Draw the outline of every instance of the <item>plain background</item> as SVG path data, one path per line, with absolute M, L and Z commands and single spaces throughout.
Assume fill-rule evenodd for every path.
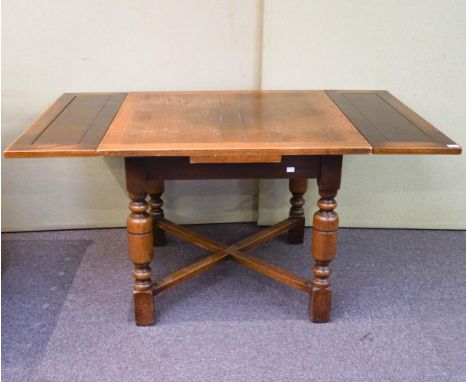
M 63 92 L 97 91 L 194 90 L 230 89 L 387 89 L 460 144 L 465 143 L 465 2 L 461 0 L 362 0 L 354 2 L 343 0 L 261 1 L 237 0 L 171 1 L 153 0 L 49 1 L 3 0 L 2 5 L 2 141 L 3 149 Z M 337 197 L 342 226 L 354 227 L 465 228 L 465 155 L 459 156 L 347 156 L 344 164 L 343 189 Z M 2 218 L 4 231 L 123 226 L 127 214 L 128 200 L 123 187 L 123 163 L 122 159 L 70 159 L 2 160 Z M 168 182 L 165 197 L 167 215 L 181 223 L 252 221 L 269 224 L 285 217 L 289 207 L 286 181 L 204 181 L 200 182 Z M 307 204 L 312 212 L 317 197 L 314 182 L 310 181 Z

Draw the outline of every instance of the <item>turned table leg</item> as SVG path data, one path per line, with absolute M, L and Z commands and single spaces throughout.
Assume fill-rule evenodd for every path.
M 165 231 L 160 228 L 156 225 L 158 219 L 164 218 L 164 212 L 162 208 L 164 203 L 161 197 L 164 192 L 164 180 L 156 180 L 147 182 L 148 192 L 150 196 L 148 203 L 150 207 L 149 213 L 153 219 L 153 240 L 155 246 L 164 246 L 167 242 Z
M 304 237 L 305 218 L 303 206 L 305 202 L 303 195 L 307 191 L 308 179 L 289 179 L 289 189 L 292 194 L 290 201 L 291 205 L 289 217 L 296 220 L 296 226 L 290 229 L 287 234 L 287 242 L 291 244 L 298 244 L 303 243 Z
M 340 186 L 342 157 L 332 156 L 326 156 L 322 158 L 321 173 L 317 180 L 320 197 L 317 204 L 320 209 L 313 215 L 312 250 L 312 255 L 315 261 L 313 268 L 312 291 L 310 297 L 309 314 L 312 321 L 318 323 L 328 322 L 330 317 L 332 294 L 330 279 L 331 270 L 330 264 L 336 255 L 336 246 L 338 234 L 339 219 L 335 209 L 337 205 L 334 199 Z
M 129 207 L 131 212 L 127 220 L 128 242 L 130 259 L 134 265 L 133 274 L 134 278 L 133 289 L 133 293 L 135 316 L 136 325 L 154 325 L 154 308 L 152 274 L 150 264 L 153 258 L 153 224 L 152 217 L 147 213 L 148 205 L 145 199 L 147 197 L 145 177 L 145 170 L 144 163 L 137 158 L 126 158 L 126 172 L 127 188 L 131 200 Z

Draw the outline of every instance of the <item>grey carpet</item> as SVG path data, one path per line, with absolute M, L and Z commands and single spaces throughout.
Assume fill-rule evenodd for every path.
M 130 264 L 127 257 L 125 231 L 120 229 L 2 234 L 2 375 L 4 381 L 370 381 L 465 381 L 465 232 L 457 231 L 342 229 L 333 274 L 334 301 L 332 322 L 322 325 L 311 324 L 307 319 L 307 296 L 230 262 L 164 293 L 156 298 L 157 325 L 153 327 L 135 327 L 132 316 Z M 311 273 L 310 229 L 305 244 L 297 246 L 287 245 L 281 237 L 250 251 L 265 259 L 309 278 Z M 157 276 L 170 272 L 203 256 L 205 251 L 171 236 L 168 246 L 157 249 L 153 267 Z M 253 224 L 198 225 L 193 228 L 229 244 L 259 229 Z

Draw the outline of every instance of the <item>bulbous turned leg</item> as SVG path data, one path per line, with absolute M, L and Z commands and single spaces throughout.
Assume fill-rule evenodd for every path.
M 289 179 L 289 189 L 293 196 L 292 196 L 290 200 L 291 206 L 289 216 L 292 219 L 296 220 L 296 225 L 288 231 L 287 236 L 287 242 L 291 244 L 299 244 L 303 243 L 304 237 L 305 218 L 303 206 L 305 202 L 303 195 L 307 191 L 308 179 Z
M 331 298 L 332 294 L 330 280 L 331 269 L 330 264 L 336 255 L 336 245 L 338 234 L 338 228 L 339 220 L 338 215 L 334 210 L 336 207 L 335 194 L 328 192 L 320 192 L 322 197 L 318 202 L 319 211 L 315 213 L 313 219 L 312 254 L 315 260 L 315 264 L 312 269 L 313 273 L 311 301 L 310 302 L 310 317 L 313 322 L 321 323 L 329 321 L 331 308 Z
M 150 266 L 153 256 L 153 222 L 151 216 L 146 212 L 148 205 L 145 200 L 147 193 L 129 193 L 131 200 L 129 207 L 131 212 L 127 220 L 128 240 L 130 258 L 134 265 L 133 274 L 134 278 L 133 293 L 136 324 L 142 326 L 154 324 L 154 313 L 153 284 L 151 279 L 152 271 Z
M 318 323 L 328 322 L 330 318 L 332 295 L 330 279 L 331 271 L 330 264 L 336 255 L 339 221 L 338 214 L 334 211 L 337 205 L 335 197 L 340 186 L 342 157 L 340 156 L 324 156 L 322 159 L 321 172 L 320 176 L 317 180 L 319 188 L 319 193 L 321 197 L 317 203 L 319 210 L 313 215 L 312 250 L 312 255 L 315 260 L 313 268 L 312 290 L 310 296 L 309 314 L 312 321 Z
M 164 203 L 161 197 L 164 191 L 164 181 L 160 180 L 156 181 L 148 181 L 147 186 L 150 197 L 148 203 L 150 207 L 149 213 L 153 219 L 153 240 L 155 246 L 163 246 L 167 243 L 166 232 L 157 226 L 157 220 L 164 217 L 164 212 L 162 208 Z

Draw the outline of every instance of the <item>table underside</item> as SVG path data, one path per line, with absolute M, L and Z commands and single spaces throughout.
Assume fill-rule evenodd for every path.
M 167 242 L 161 232 L 166 232 L 196 245 L 212 253 L 197 261 L 159 279 L 152 282 L 152 291 L 155 296 L 179 284 L 199 275 L 228 260 L 232 260 L 265 276 L 309 294 L 313 291 L 312 281 L 292 272 L 264 261 L 250 254 L 246 251 L 288 232 L 294 232 L 299 236 L 299 240 L 290 235 L 288 240 L 295 243 L 302 242 L 304 226 L 303 197 L 308 179 L 318 179 L 325 170 L 335 177 L 338 183 L 342 158 L 338 156 L 327 156 L 326 160 L 329 165 L 323 167 L 323 156 L 285 156 L 281 163 L 191 164 L 188 157 L 162 157 L 126 158 L 127 187 L 131 190 L 142 181 L 142 173 L 145 177 L 147 191 L 150 195 L 150 212 L 153 216 L 153 228 L 155 245 L 163 245 Z M 165 218 L 162 213 L 162 195 L 164 180 L 223 179 L 229 178 L 281 178 L 290 179 L 292 191 L 299 191 L 291 202 L 296 204 L 296 212 L 286 219 L 272 226 L 268 227 L 233 244 L 228 245 L 194 232 Z M 295 190 L 296 182 L 303 188 Z
M 156 322 L 155 309 L 155 297 L 166 290 L 203 273 L 227 260 L 233 260 L 263 275 L 307 293 L 310 297 L 309 312 L 311 320 L 318 323 L 330 320 L 331 304 L 330 264 L 336 254 L 336 242 L 338 234 L 338 216 L 335 211 L 336 205 L 334 198 L 340 187 L 343 156 L 322 155 L 324 156 L 284 156 L 282 163 L 207 163 L 191 164 L 187 157 L 170 158 L 166 157 L 129 157 L 125 158 L 126 186 L 131 200 L 129 208 L 131 212 L 127 221 L 129 253 L 134 266 L 133 274 L 135 279 L 133 286 L 136 325 L 152 325 Z M 225 179 L 234 177 L 239 178 L 289 178 L 289 188 L 292 195 L 290 200 L 291 206 L 289 216 L 284 220 L 255 234 L 241 240 L 234 244 L 228 245 L 196 233 L 165 218 L 163 208 L 164 181 L 171 179 Z M 315 263 L 312 269 L 314 277 L 309 280 L 283 268 L 271 264 L 248 253 L 247 250 L 285 233 L 289 244 L 302 244 L 304 237 L 305 215 L 303 206 L 305 202 L 303 195 L 307 191 L 308 179 L 317 179 L 320 197 L 318 204 L 319 210 L 314 214 L 313 225 L 312 253 Z M 153 246 L 165 245 L 166 241 L 166 232 L 189 241 L 211 252 L 210 254 L 197 261 L 155 281 L 152 278 L 151 264 L 154 254 Z

